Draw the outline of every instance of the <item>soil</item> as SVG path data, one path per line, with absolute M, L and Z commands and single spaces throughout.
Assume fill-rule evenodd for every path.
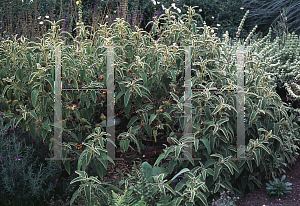
M 257 189 L 253 192 L 248 193 L 243 196 L 244 197 L 237 201 L 237 206 L 263 206 L 261 205 L 270 206 L 299 206 L 300 204 L 300 192 L 299 194 L 300 188 L 300 156 L 299 156 L 296 161 L 294 165 L 291 166 L 291 170 L 287 169 L 285 174 L 287 178 L 282 182 L 288 182 L 292 183 L 291 188 L 292 188 L 291 193 L 292 194 L 286 194 L 286 195 L 279 198 L 276 196 L 269 196 L 267 193 L 266 187 L 266 183 L 269 183 L 269 181 L 262 181 L 262 188 Z M 279 177 L 281 178 L 283 174 Z

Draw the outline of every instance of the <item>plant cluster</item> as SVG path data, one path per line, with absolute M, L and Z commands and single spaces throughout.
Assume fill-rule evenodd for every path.
M 35 33 L 45 34 L 48 29 L 40 17 L 49 16 L 52 21 L 57 21 L 63 18 L 67 20 L 62 28 L 66 31 L 72 33 L 78 21 L 77 14 L 81 15 L 83 21 L 92 27 L 94 33 L 98 27 L 98 21 L 102 24 L 107 21 L 110 26 L 115 18 L 122 18 L 131 25 L 140 27 L 149 32 L 149 27 L 145 27 L 149 21 L 153 20 L 155 16 L 159 17 L 165 9 L 171 6 L 178 9 L 183 13 L 187 11 L 184 5 L 191 6 L 198 6 L 200 9 L 195 11 L 202 16 L 208 25 L 218 28 L 215 32 L 221 39 L 227 30 L 232 39 L 235 35 L 235 28 L 239 25 L 239 20 L 243 15 L 243 7 L 240 1 L 214 1 L 212 0 L 200 2 L 190 1 L 181 1 L 175 2 L 170 0 L 154 1 L 139 0 L 131 1 L 121 1 L 120 3 L 106 0 L 98 2 L 92 1 L 54 1 L 34 0 L 36 1 L 22 2 L 22 3 L 14 1 L 10 3 L 3 2 L 0 6 L 2 10 L 1 23 L 2 36 L 7 37 L 14 33 L 18 33 L 20 38 L 21 35 L 27 36 L 30 39 L 35 37 Z M 249 28 L 244 28 L 241 32 L 241 37 L 245 39 L 249 32 Z M 197 21 L 198 26 L 203 22 Z
M 54 125 L 54 73 L 55 59 L 54 48 L 61 45 L 62 65 L 62 88 L 107 88 L 107 64 L 110 52 L 106 47 L 112 46 L 115 58 L 115 101 L 117 109 L 123 109 L 128 120 L 127 131 L 117 137 L 123 145 L 122 150 L 127 150 L 130 143 L 140 151 L 143 141 L 147 138 L 157 141 L 160 132 L 167 133 L 172 144 L 166 147 L 153 166 L 143 163 L 142 172 L 135 170 L 135 177 L 125 183 L 125 190 L 104 182 L 86 172 L 87 168 L 94 167 L 102 180 L 109 161 L 115 163 L 106 153 L 107 141 L 116 146 L 98 124 L 92 127 L 92 122 L 105 111 L 105 94 L 101 91 L 78 91 L 62 93 L 62 126 L 64 134 L 68 134 L 70 139 L 64 139 L 62 158 L 72 155 L 78 157 L 77 176 L 71 183 L 81 183 L 77 191 L 73 194 L 72 201 L 84 192 L 89 204 L 98 204 L 91 197 L 95 196 L 104 204 L 117 204 L 127 198 L 132 204 L 149 205 L 153 203 L 165 204 L 206 205 L 226 190 L 244 193 L 247 187 L 253 192 L 255 184 L 260 187 L 262 175 L 270 176 L 281 174 L 288 165 L 294 163 L 298 155 L 299 127 L 287 113 L 288 108 L 284 106 L 274 88 L 275 76 L 267 71 L 272 66 L 269 59 L 270 55 L 269 36 L 257 42 L 248 39 L 253 47 L 249 48 L 245 57 L 245 120 L 245 156 L 254 160 L 243 160 L 234 162 L 231 158 L 236 156 L 236 106 L 238 100 L 230 89 L 238 89 L 235 84 L 237 77 L 236 45 L 231 46 L 228 34 L 225 43 L 219 39 L 209 26 L 203 20 L 203 27 L 197 27 L 196 18 L 202 19 L 195 11 L 195 7 L 188 7 L 186 14 L 179 15 L 170 7 L 159 17 L 148 23 L 153 25 L 150 34 L 137 28 L 133 31 L 125 20 L 117 18 L 111 26 L 103 25 L 94 33 L 89 33 L 86 26 L 82 23 L 78 25 L 79 33 L 74 39 L 70 33 L 61 30 L 59 24 L 62 20 L 55 22 L 46 21 L 51 24 L 51 30 L 36 42 L 27 42 L 23 35 L 19 46 L 15 35 L 11 40 L 0 42 L 1 90 L 1 111 L 5 112 L 7 124 L 3 128 L 8 130 L 20 124 L 24 132 L 28 130 L 34 139 L 42 139 L 52 148 L 51 135 Z M 192 111 L 192 135 L 176 136 L 184 131 L 185 125 L 184 96 L 184 69 L 186 57 L 191 58 L 192 66 L 191 77 L 192 89 L 196 90 L 191 101 Z M 171 182 L 183 173 L 185 177 L 172 189 Z M 70 161 L 62 160 L 66 171 L 71 175 Z M 73 40 L 73 44 L 66 47 L 63 33 Z M 195 161 L 187 150 L 190 146 L 196 157 L 202 159 Z M 84 146 L 80 153 L 77 149 L 81 142 Z M 130 198 L 130 194 L 137 194 L 138 199 Z M 236 43 L 244 45 L 237 37 Z M 179 160 L 185 156 L 189 160 Z M 175 171 L 174 178 L 169 174 Z M 158 40 L 152 39 L 157 34 Z M 193 48 L 185 47 L 190 44 Z
M 299 10 L 298 1 L 290 0 L 267 0 L 261 1 L 247 0 L 243 0 L 242 3 L 244 5 L 245 9 L 249 9 L 251 11 L 247 23 L 251 28 L 258 23 L 258 30 L 262 32 L 265 36 L 268 32 L 268 28 L 275 26 L 276 22 L 280 19 L 285 19 L 278 25 L 278 29 L 283 30 L 287 30 L 288 28 L 291 32 L 295 32 L 298 36 L 300 33 Z M 281 32 L 277 35 L 280 37 L 283 33 Z
M 40 162 L 48 156 L 39 156 L 38 151 L 34 149 L 32 144 L 26 145 L 26 141 L 23 139 L 18 140 L 16 136 L 20 137 L 18 132 L 13 131 L 9 134 L 2 128 L 3 124 L 3 120 L 6 116 L 1 113 L 0 121 L 1 125 L 0 132 L 0 183 L 1 199 L 0 201 L 1 205 L 6 205 L 10 204 L 15 205 L 33 205 L 40 204 L 45 199 L 49 199 L 54 192 L 55 186 L 55 180 L 59 174 L 59 169 L 55 163 L 44 165 Z
M 283 181 L 286 177 L 284 174 L 281 178 L 280 182 L 279 179 L 273 177 L 274 181 L 273 183 L 270 179 L 270 184 L 266 183 L 267 187 L 266 188 L 268 194 L 271 195 L 276 195 L 280 198 L 282 196 L 286 194 L 291 193 L 292 188 L 288 187 L 292 185 L 293 184 L 288 182 L 284 183 Z

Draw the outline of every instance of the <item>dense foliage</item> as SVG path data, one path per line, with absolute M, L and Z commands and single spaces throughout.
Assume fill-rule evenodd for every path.
M 110 45 L 119 45 L 114 50 L 115 62 L 115 106 L 123 111 L 128 120 L 127 131 L 116 137 L 123 143 L 122 150 L 127 150 L 130 143 L 140 151 L 145 138 L 157 140 L 159 131 L 166 133 L 173 144 L 165 146 L 164 153 L 160 155 L 153 166 L 145 162 L 135 166 L 132 174 L 117 187 L 102 181 L 108 162 L 115 163 L 106 153 L 106 145 L 111 141 L 99 125 L 92 127 L 96 112 L 105 113 L 105 97 L 101 91 L 62 93 L 62 123 L 63 129 L 70 139 L 63 142 L 63 157 L 74 156 L 78 159 L 77 168 L 71 167 L 69 161 L 62 161 L 68 174 L 80 175 L 69 183 L 82 183 L 73 195 L 72 202 L 79 195 L 84 193 L 89 203 L 96 204 L 91 197 L 96 196 L 101 205 L 121 205 L 125 200 L 132 205 L 154 204 L 161 205 L 178 205 L 183 202 L 187 205 L 207 205 L 227 190 L 237 194 L 261 185 L 261 179 L 279 176 L 290 164 L 294 163 L 298 155 L 299 127 L 295 121 L 295 114 L 288 115 L 290 108 L 284 105 L 275 91 L 276 83 L 276 74 L 271 72 L 274 58 L 279 55 L 278 48 L 271 43 L 271 30 L 265 38 L 257 40 L 251 38 L 252 32 L 245 41 L 230 38 L 227 32 L 225 40 L 219 39 L 211 26 L 197 24 L 197 20 L 204 20 L 195 12 L 197 8 L 187 7 L 184 16 L 170 6 L 164 13 L 148 24 L 152 26 L 150 33 L 144 32 L 138 28 L 131 29 L 129 24 L 123 19 L 117 19 L 110 25 L 102 25 L 96 33 L 89 34 L 86 26 L 80 24 L 80 31 L 74 39 L 70 33 L 61 30 L 58 22 L 49 22 L 52 26 L 49 32 L 36 42 L 29 42 L 22 36 L 20 44 L 16 37 L 0 42 L 1 110 L 6 114 L 6 124 L 3 129 L 14 128 L 15 124 L 22 126 L 23 131 L 29 131 L 34 139 L 45 141 L 50 149 L 54 147 L 51 134 L 53 130 L 54 73 L 55 62 L 54 47 L 62 46 L 61 55 L 63 88 L 78 88 L 81 84 L 106 88 L 107 84 Z M 233 91 L 226 91 L 231 88 L 236 89 L 237 69 L 237 61 L 236 44 L 249 45 L 244 57 L 245 75 L 245 129 L 246 157 L 254 159 L 237 161 L 231 159 L 236 156 L 237 127 L 236 112 L 237 99 Z M 193 135 L 180 136 L 185 130 L 185 114 L 183 106 L 185 101 L 184 68 L 189 57 L 192 63 L 192 89 L 200 89 L 192 94 Z M 183 174 L 183 179 L 174 187 L 170 185 L 175 178 Z M 191 154 L 187 153 L 187 145 L 191 145 L 194 156 L 202 160 L 193 160 Z M 73 45 L 65 46 L 65 39 L 64 35 L 73 40 Z M 96 167 L 97 177 L 87 171 L 92 167 Z M 86 147 L 80 153 L 76 147 L 80 143 Z M 236 35 L 240 33 L 246 17 L 245 15 Z M 74 106 L 74 102 L 80 102 L 81 106 Z M 186 156 L 188 160 L 178 160 Z M 186 45 L 196 46 L 189 49 Z M 101 115 L 101 120 L 105 119 L 105 115 Z M 282 49 L 288 47 L 283 43 Z

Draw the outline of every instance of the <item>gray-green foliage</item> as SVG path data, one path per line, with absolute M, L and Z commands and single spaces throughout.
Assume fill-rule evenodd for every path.
M 300 35 L 299 6 L 299 1 L 295 0 L 267 0 L 261 1 L 247 0 L 243 0 L 242 2 L 246 9 L 250 10 L 249 18 L 247 22 L 252 27 L 257 24 L 259 24 L 259 26 L 265 35 L 268 31 L 268 30 L 271 25 L 275 26 L 275 23 L 281 18 L 281 14 L 287 17 L 287 22 L 286 26 L 290 32 L 294 32 Z M 281 13 L 282 9 L 284 9 L 286 13 Z
M 160 18 L 167 22 L 160 27 L 158 25 L 159 19 L 155 19 L 150 35 L 139 30 L 133 31 L 123 19 L 118 19 L 109 27 L 103 25 L 97 33 L 99 37 L 91 48 L 91 40 L 86 38 L 85 28 L 81 25 L 81 31 L 70 48 L 62 50 L 63 77 L 68 78 L 81 72 L 84 83 L 90 84 L 96 65 L 101 73 L 105 73 L 107 50 L 99 45 L 118 45 L 123 47 L 114 48 L 115 59 L 116 105 L 125 111 L 125 115 L 134 114 L 131 102 L 136 102 L 136 115 L 130 117 L 127 134 L 119 135 L 124 140 L 128 139 L 135 144 L 139 144 L 146 135 L 155 140 L 159 129 L 167 129 L 174 144 L 166 147 L 153 166 L 158 166 L 161 160 L 168 158 L 175 161 L 169 161 L 168 168 L 173 168 L 176 161 L 176 172 L 186 173 L 184 179 L 172 189 L 169 178 L 164 172 L 153 177 L 153 183 L 148 183 L 142 173 L 136 171 L 128 189 L 134 191 L 141 198 L 153 197 L 158 196 L 162 198 L 158 201 L 165 203 L 168 195 L 172 195 L 174 204 L 178 205 L 183 201 L 186 205 L 199 204 L 207 205 L 212 199 L 216 199 L 224 190 L 245 192 L 246 187 L 253 191 L 255 185 L 260 187 L 262 176 L 275 176 L 283 172 L 285 167 L 295 162 L 298 146 L 299 127 L 287 113 L 288 108 L 284 106 L 274 88 L 275 75 L 268 71 L 272 65 L 267 55 L 273 50 L 266 37 L 258 42 L 250 41 L 252 46 L 245 55 L 245 128 L 246 156 L 255 160 L 233 161 L 231 158 L 236 156 L 236 110 L 237 100 L 233 91 L 225 91 L 229 89 L 238 89 L 235 84 L 237 69 L 235 50 L 229 43 L 229 36 L 224 43 L 212 32 L 212 28 L 206 25 L 197 27 L 195 8 L 187 7 L 187 13 L 176 18 L 177 14 L 170 6 Z M 173 126 L 177 124 L 177 132 L 184 133 L 184 100 L 182 71 L 184 67 L 185 51 L 182 47 L 186 45 L 198 46 L 191 50 L 193 88 L 203 89 L 193 93 L 192 103 L 193 109 L 193 136 L 176 137 Z M 122 190 L 101 182 L 95 177 L 88 177 L 84 171 L 76 171 L 80 176 L 71 182 L 81 181 L 81 186 L 72 197 L 72 201 L 84 190 L 89 203 L 94 189 L 108 198 L 107 191 L 103 184 L 125 194 Z M 85 170 L 90 161 L 98 158 L 97 149 L 105 154 L 103 138 L 98 132 L 98 141 L 89 140 L 88 147 L 80 156 L 77 170 Z M 63 44 L 60 31 L 53 27 L 53 31 L 44 37 L 41 43 L 31 43 L 34 49 L 41 49 L 45 54 L 40 54 L 48 69 L 52 69 L 54 61 L 49 58 L 51 52 L 42 47 L 42 43 L 58 45 Z M 11 41 L 4 41 L 2 47 L 7 57 L 1 56 L 1 65 L 16 65 L 21 60 L 28 71 L 39 68 L 39 64 L 34 61 L 30 61 L 24 57 L 12 58 L 19 54 L 11 54 Z M 193 161 L 186 148 L 189 142 L 200 161 Z M 179 161 L 185 154 L 190 161 Z M 156 33 L 160 37 L 156 42 L 152 38 Z M 143 98 L 148 99 L 149 103 L 142 104 Z M 10 92 L 15 89 L 15 85 L 10 85 Z M 164 97 L 164 93 L 170 94 L 169 98 Z M 216 87 L 222 90 L 210 90 Z M 117 202 L 121 196 L 115 196 Z M 95 142 L 100 142 L 94 149 Z M 78 64 L 80 58 L 82 64 Z M 5 89 L 3 96 L 7 94 Z M 171 84 L 172 90 L 168 89 Z M 30 109 L 36 110 L 35 106 Z M 181 19 L 184 23 L 179 23 Z M 96 181 L 99 185 L 95 186 Z
M 255 47 L 251 48 L 257 53 L 263 56 L 266 62 L 269 66 L 265 68 L 265 71 L 273 75 L 274 83 L 283 82 L 288 92 L 291 97 L 296 99 L 300 99 L 300 96 L 295 94 L 299 89 L 298 82 L 300 78 L 300 59 L 299 57 L 300 53 L 299 40 L 299 36 L 292 32 L 292 34 L 284 32 L 282 38 L 277 37 L 273 40 L 271 40 L 271 33 L 272 31 L 270 27 L 268 35 L 259 41 L 254 43 Z M 254 67 L 258 69 L 258 65 Z
M 36 150 L 31 145 L 27 146 L 21 145 L 21 143 L 10 135 L 9 136 L 10 138 L 0 136 L 0 157 L 2 157 L 2 164 L 0 166 L 0 190 L 1 196 L 0 201 L 1 205 L 7 205 L 9 199 L 12 205 L 42 205 L 42 201 L 51 197 L 54 192 L 55 185 L 55 180 L 58 174 L 58 166 L 55 164 L 45 166 L 41 163 L 39 166 L 38 163 L 41 159 L 35 155 Z M 10 139 L 10 142 L 7 140 Z
M 292 185 L 293 184 L 288 182 L 284 183 L 283 181 L 286 177 L 286 175 L 282 175 L 280 182 L 278 178 L 272 178 L 274 179 L 273 183 L 270 179 L 270 184 L 268 183 L 266 183 L 266 189 L 268 194 L 271 195 L 276 195 L 280 198 L 282 196 L 286 194 L 291 193 L 292 188 L 288 187 Z

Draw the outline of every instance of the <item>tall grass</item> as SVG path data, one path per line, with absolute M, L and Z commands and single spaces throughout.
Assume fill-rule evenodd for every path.
M 74 29 L 76 24 L 79 20 L 78 15 L 79 10 L 79 5 L 76 5 L 76 0 L 58 1 L 56 6 L 55 3 L 48 2 L 49 13 L 40 10 L 39 3 L 41 2 L 46 3 L 42 0 L 35 0 L 31 3 L 17 4 L 16 0 L 8 2 L 9 1 L 4 1 L 0 2 L 0 36 L 5 39 L 13 35 L 18 34 L 18 38 L 22 35 L 34 42 L 36 37 L 40 37 L 44 34 L 46 34 L 50 26 L 41 21 L 48 15 L 51 21 L 57 21 L 61 19 L 65 19 L 65 23 L 61 23 L 61 28 L 65 31 L 67 31 L 71 34 Z M 121 0 L 120 4 L 117 0 L 113 1 L 106 1 L 106 5 L 102 4 L 98 2 L 94 5 L 85 5 L 85 8 L 90 8 L 85 10 L 82 15 L 84 24 L 87 25 L 92 26 L 92 31 L 93 33 L 99 29 L 99 24 L 104 24 L 107 22 L 109 26 L 112 24 L 114 19 L 119 18 L 123 18 L 131 25 L 132 29 L 136 26 L 140 27 L 143 16 L 137 11 L 140 10 L 139 1 L 135 0 L 135 8 L 132 12 L 128 11 L 128 0 Z M 72 34 L 76 35 L 76 32 Z

